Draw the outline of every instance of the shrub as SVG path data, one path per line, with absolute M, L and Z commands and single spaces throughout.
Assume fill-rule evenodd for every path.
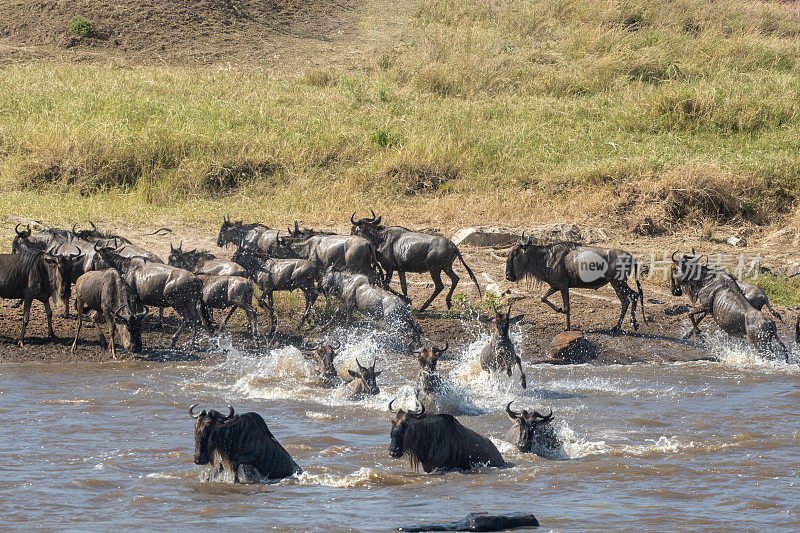
M 70 29 L 73 34 L 83 37 L 91 37 L 95 35 L 95 28 L 92 22 L 84 17 L 80 16 L 75 16 L 70 19 L 69 24 Z

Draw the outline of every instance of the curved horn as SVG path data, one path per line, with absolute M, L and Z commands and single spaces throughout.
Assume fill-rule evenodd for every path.
M 96 226 L 93 222 L 93 221 L 90 220 L 88 221 L 91 226 L 92 226 L 92 230 L 96 232 L 97 231 L 97 227 Z
M 380 225 L 382 220 L 382 216 L 383 215 L 379 216 L 373 222 L 374 225 Z
M 420 409 L 418 411 L 414 412 L 408 412 L 408 414 L 415 417 L 415 418 L 419 418 L 423 416 L 425 412 L 425 408 L 424 403 L 420 402 L 418 398 L 416 400 L 419 405 L 420 405 Z
M 15 227 L 15 232 L 18 233 L 16 234 L 21 236 L 22 234 L 23 233 L 18 230 L 20 229 L 18 229 L 21 224 L 22 223 L 18 223 Z
M 678 250 L 677 250 L 673 252 L 671 256 L 671 260 L 674 262 L 677 262 L 677 259 L 676 261 L 675 256 L 678 252 Z
M 232 418 L 234 415 L 234 409 L 229 403 L 227 406 L 229 410 L 229 414 L 224 418 Z
M 350 218 L 352 224 L 354 225 L 358 225 L 358 221 L 357 223 L 354 218 L 356 213 L 357 212 L 353 212 L 353 213 Z
M 80 249 L 76 246 L 73 247 L 78 251 L 74 254 L 70 254 L 67 258 L 70 262 L 77 260 L 82 254 Z
M 435 351 L 438 351 L 440 354 L 446 351 L 449 347 L 449 343 L 450 342 L 446 341 L 444 348 L 438 348 L 434 347 Z
M 362 371 L 367 370 L 365 366 L 364 368 L 360 363 L 357 358 L 355 359 L 360 371 Z
M 508 403 L 506 407 L 506 411 L 508 415 L 511 420 L 517 420 L 520 418 L 520 414 L 518 413 L 513 412 L 510 408 L 510 407 L 513 402 L 513 399 L 512 401 Z
M 198 404 L 194 404 L 189 407 L 189 413 L 191 417 L 196 419 L 200 417 L 201 415 L 201 413 L 195 414 L 194 415 L 193 410 Z
M 371 215 L 371 217 L 370 222 L 374 222 L 376 218 L 376 215 L 373 209 L 370 209 Z
M 425 348 L 421 347 L 417 349 L 412 349 L 412 347 L 414 343 L 412 341 L 408 346 L 409 351 L 412 353 L 418 354 L 423 352 Z
M 397 399 L 395 398 L 389 402 L 388 407 L 389 412 L 395 412 L 392 408 L 393 402 Z
M 147 306 L 143 306 L 143 310 L 141 313 L 137 313 L 136 316 L 139 319 L 141 319 L 149 313 L 149 309 Z
M 74 223 L 72 227 L 72 232 L 73 234 L 77 234 L 78 233 L 77 226 L 79 224 L 75 223 Z
M 329 342 L 330 347 L 334 350 L 338 350 L 341 348 L 341 344 L 339 340 L 337 339 L 330 343 Z M 333 343 L 333 342 L 335 342 L 335 347 Z
M 547 416 L 541 414 L 534 410 L 533 413 L 534 416 L 540 419 L 540 422 L 548 422 L 552 420 L 553 418 L 553 411 L 551 407 L 550 412 Z

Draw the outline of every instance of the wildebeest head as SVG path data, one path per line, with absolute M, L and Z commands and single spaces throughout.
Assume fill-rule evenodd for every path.
M 488 319 L 494 327 L 496 335 L 500 339 L 505 340 L 509 340 L 509 330 L 510 326 L 516 324 L 524 319 L 524 315 L 511 316 L 511 311 L 512 303 L 509 303 L 507 310 L 504 312 L 493 306 L 495 316 Z M 487 319 L 483 319 L 482 320 L 487 321 Z
M 376 381 L 378 376 L 383 372 L 381 371 L 376 371 L 375 368 L 377 360 L 373 361 L 372 367 L 363 367 L 356 358 L 356 362 L 358 366 L 358 372 L 348 369 L 348 374 L 353 378 L 354 390 L 361 394 L 377 395 L 380 391 Z
M 352 225 L 351 230 L 351 235 L 359 235 L 371 240 L 381 228 L 381 224 L 382 216 L 376 216 L 374 210 L 370 209 L 372 216 L 355 220 L 355 211 L 351 216 L 351 221 Z
M 30 225 L 26 225 L 26 228 L 22 230 L 19 229 L 22 224 L 16 224 L 15 229 L 16 235 L 13 240 L 12 245 L 12 253 L 19 254 L 23 251 L 32 248 L 31 243 L 28 241 L 32 233 Z
M 336 356 L 336 352 L 341 346 L 339 342 L 335 340 L 335 345 L 329 344 L 321 343 L 316 346 L 307 346 L 303 349 L 304 355 L 312 357 L 317 361 L 319 374 L 326 386 L 334 386 L 337 382 L 341 383 L 334 365 L 334 360 Z
M 215 410 L 208 411 L 204 410 L 196 414 L 192 411 L 197 405 L 196 403 L 189 408 L 189 413 L 195 420 L 195 449 L 194 460 L 195 464 L 201 465 L 208 464 L 211 460 L 210 450 L 213 450 L 217 446 L 214 437 L 215 433 L 223 423 L 231 419 L 234 415 L 234 409 L 228 404 L 229 414 L 226 416 Z
M 115 311 L 115 320 L 125 326 L 121 336 L 123 345 L 125 349 L 132 353 L 140 353 L 142 348 L 142 321 L 149 311 L 146 307 L 142 313 L 136 313 L 133 309 L 126 311 L 122 306 Z
M 703 277 L 706 267 L 699 262 L 702 256 L 696 256 L 693 249 L 691 254 L 684 254 L 679 258 L 675 257 L 678 252 L 673 252 L 671 258 L 673 263 L 670 269 L 670 288 L 673 296 L 682 296 L 684 288 L 688 289 L 690 298 L 694 302 L 697 297 L 697 291 L 699 284 Z
M 59 297 L 66 302 L 71 296 L 71 283 L 72 279 L 73 263 L 79 260 L 82 256 L 79 248 L 75 247 L 76 253 L 71 253 L 67 255 L 53 253 L 54 249 L 45 255 L 45 260 L 55 267 L 58 282 L 59 292 Z
M 404 441 L 406 431 L 409 425 L 415 422 L 426 418 L 424 404 L 420 403 L 420 408 L 417 412 L 398 410 L 396 415 L 392 422 L 392 428 L 390 434 L 390 443 L 388 451 L 391 457 L 398 458 L 402 456 L 404 452 Z M 389 411 L 393 412 L 392 408 L 393 400 L 389 404 Z
M 539 248 L 532 241 L 530 236 L 525 237 L 524 232 L 522 236 L 514 245 L 508 256 L 506 263 L 506 278 L 508 281 L 515 282 L 527 275 L 534 275 L 531 268 L 530 262 L 529 251 Z
M 554 450 L 561 446 L 550 424 L 554 417 L 552 411 L 546 416 L 541 414 L 536 411 L 531 412 L 524 410 L 518 413 L 512 411 L 510 407 L 513 402 L 509 402 L 506 407 L 506 411 L 510 419 L 514 422 L 514 426 L 511 428 L 510 435 L 516 435 L 516 440 L 515 444 L 518 449 L 523 452 L 530 452 L 534 444 L 545 449 Z
M 436 369 L 439 357 L 448 349 L 449 345 L 447 342 L 443 348 L 439 348 L 435 346 L 424 347 L 417 350 L 410 350 L 416 354 L 421 368 L 418 377 L 420 386 L 423 391 L 430 394 L 434 392 L 441 387 L 441 379 Z
M 217 243 L 217 247 L 222 247 L 229 243 L 235 243 L 238 234 L 237 230 L 241 228 L 243 224 L 241 221 L 232 222 L 227 214 L 223 220 L 218 236 Z

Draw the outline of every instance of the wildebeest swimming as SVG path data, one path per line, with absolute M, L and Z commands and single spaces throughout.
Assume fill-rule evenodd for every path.
M 506 261 L 506 280 L 514 282 L 529 276 L 536 281 L 550 285 L 540 300 L 557 312 L 566 314 L 566 330 L 571 330 L 569 288 L 586 288 L 597 289 L 610 283 L 621 303 L 621 312 L 616 325 L 610 331 L 619 331 L 629 306 L 631 307 L 631 324 L 634 329 L 639 329 L 636 317 L 637 302 L 641 302 L 643 321 L 644 319 L 644 305 L 643 294 L 640 282 L 638 264 L 632 255 L 622 250 L 597 247 L 582 246 L 573 242 L 562 242 L 542 246 L 534 244 L 529 237 L 525 238 L 523 233 L 523 237 L 515 244 Z M 560 291 L 564 308 L 556 307 L 548 298 L 553 294 Z M 629 287 L 627 280 L 633 272 L 636 281 L 638 292 Z
M 95 312 L 94 321 L 103 343 L 108 345 L 112 358 L 116 359 L 116 342 L 117 320 L 124 325 L 122 338 L 125 349 L 132 353 L 139 353 L 142 347 L 141 330 L 142 319 L 147 313 L 146 309 L 140 312 L 138 300 L 135 294 L 117 271 L 113 269 L 83 273 L 76 283 L 76 302 L 77 322 L 75 338 L 70 351 L 75 352 L 85 313 L 90 310 Z M 108 342 L 99 325 L 101 315 L 105 319 L 109 334 Z
M 31 302 L 36 299 L 43 303 L 47 320 L 48 338 L 55 337 L 52 322 L 52 311 L 49 299 L 58 293 L 62 299 L 68 299 L 71 275 L 71 263 L 68 258 L 57 256 L 38 250 L 27 250 L 17 254 L 0 254 L 0 298 L 23 300 L 23 317 L 18 344 L 24 346 L 26 330 L 29 322 Z
M 416 349 L 409 345 L 409 350 L 417 355 L 417 358 L 420 365 L 420 370 L 417 377 L 417 387 L 419 391 L 428 394 L 434 394 L 438 392 L 442 389 L 443 383 L 442 379 L 436 368 L 439 359 L 444 352 L 450 347 L 446 342 L 444 348 L 439 348 L 433 345 Z
M 514 443 L 518 450 L 525 452 L 530 452 L 546 458 L 556 458 L 562 445 L 551 425 L 553 418 L 553 410 L 547 415 L 543 415 L 534 410 L 530 412 L 524 409 L 520 412 L 514 412 L 511 408 L 512 401 L 507 404 L 506 409 L 507 414 L 514 424 L 507 433 L 507 441 Z
M 728 273 L 699 263 L 699 258 L 693 255 L 686 255 L 676 258 L 676 251 L 672 255 L 673 264 L 670 271 L 671 292 L 675 296 L 681 296 L 685 290 L 688 294 L 692 303 L 700 302 L 688 312 L 692 327 L 691 333 L 700 333 L 698 325 L 703 318 L 710 314 L 722 330 L 732 335 L 745 336 L 760 353 L 768 357 L 789 360 L 789 352 L 778 337 L 775 322 L 751 305 L 734 278 Z
M 328 388 L 336 388 L 344 382 L 335 369 L 334 362 L 336 352 L 341 346 L 337 340 L 334 344 L 321 343 L 314 346 L 308 346 L 301 348 L 301 352 L 307 357 L 317 360 L 319 377 L 323 387 Z
M 256 483 L 266 479 L 281 479 L 303 471 L 289 454 L 273 436 L 263 418 L 255 412 L 250 412 L 239 415 L 234 415 L 234 409 L 229 405 L 229 415 L 224 415 L 215 410 L 203 410 L 199 413 L 194 413 L 195 404 L 189 408 L 189 413 L 195 420 L 195 447 L 194 462 L 199 465 L 211 464 L 218 475 L 226 471 L 232 476 L 234 483 Z M 242 467 L 242 473 L 238 470 Z
M 372 217 L 355 220 L 355 213 L 351 216 L 352 234 L 361 236 L 370 241 L 375 248 L 378 260 L 385 273 L 385 283 L 388 288 L 394 271 L 398 272 L 403 296 L 407 296 L 406 272 L 421 273 L 428 272 L 434 283 L 434 291 L 421 307 L 420 311 L 425 310 L 444 288 L 441 278 L 442 271 L 451 279 L 451 286 L 446 297 L 446 304 L 448 309 L 452 307 L 452 296 L 460 278 L 453 272 L 453 264 L 458 258 L 477 288 L 480 297 L 481 289 L 472 271 L 464 260 L 457 246 L 445 237 L 420 233 L 398 226 L 387 227 L 380 224 L 382 219 L 372 211 Z
M 413 470 L 417 472 L 420 463 L 427 474 L 435 470 L 468 470 L 478 466 L 500 467 L 505 465 L 504 460 L 494 444 L 490 440 L 467 428 L 450 414 L 426 415 L 422 404 L 417 412 L 398 410 L 392 422 L 390 437 L 389 453 L 391 457 L 397 458 L 408 455 Z M 392 401 L 388 408 L 392 412 Z
M 524 390 L 527 386 L 526 377 L 522 365 L 521 359 L 517 354 L 509 335 L 509 327 L 521 321 L 525 317 L 521 315 L 511 318 L 511 304 L 509 304 L 507 311 L 503 312 L 494 308 L 495 316 L 489 319 L 493 326 L 492 338 L 488 344 L 482 349 L 480 357 L 480 364 L 483 371 L 505 371 L 510 378 L 514 367 L 519 368 L 520 378 L 520 385 Z
M 383 371 L 376 371 L 376 366 L 377 360 L 374 360 L 371 367 L 365 367 L 356 359 L 358 372 L 348 368 L 348 374 L 353 378 L 350 384 L 350 399 L 355 400 L 359 400 L 369 395 L 376 395 L 380 393 L 377 383 L 377 378 Z

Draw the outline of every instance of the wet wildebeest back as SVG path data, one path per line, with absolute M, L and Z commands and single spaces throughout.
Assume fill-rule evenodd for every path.
M 496 447 L 490 440 L 463 426 L 452 415 L 446 414 L 426 416 L 423 404 L 418 412 L 399 410 L 392 422 L 389 451 L 390 456 L 397 458 L 408 455 L 413 470 L 417 471 L 421 463 L 425 472 L 429 473 L 436 469 L 447 470 L 466 470 L 482 465 L 497 467 L 504 466 L 505 462 Z M 391 401 L 388 409 L 392 411 Z
M 107 344 L 112 358 L 116 359 L 116 339 L 117 321 L 124 326 L 122 338 L 124 348 L 132 353 L 139 353 L 142 347 L 141 324 L 146 312 L 140 312 L 140 305 L 134 292 L 115 269 L 88 272 L 79 278 L 76 284 L 76 301 L 75 306 L 78 317 L 75 336 L 71 351 L 75 352 L 85 313 L 91 310 L 95 312 L 94 321 L 103 343 Z M 99 323 L 99 316 L 104 317 L 109 333 L 109 339 L 107 342 Z
M 515 423 L 508 432 L 506 441 L 516 444 L 517 449 L 523 452 L 530 452 L 545 458 L 557 458 L 562 445 L 550 423 L 554 420 L 552 411 L 547 415 L 543 415 L 535 411 L 531 412 L 524 410 L 518 413 L 511 410 L 511 406 L 513 402 L 509 402 L 506 407 L 507 416 Z
M 355 212 L 351 217 L 353 235 L 359 235 L 370 241 L 376 250 L 378 260 L 385 273 L 385 286 L 388 287 L 394 271 L 398 272 L 403 296 L 407 296 L 406 272 L 429 273 L 435 285 L 433 293 L 423 304 L 419 310 L 425 310 L 444 288 L 441 276 L 442 271 L 451 279 L 451 286 L 446 297 L 446 303 L 448 310 L 452 305 L 452 296 L 460 278 L 453 272 L 453 264 L 458 258 L 477 288 L 480 297 L 481 292 L 480 285 L 455 244 L 445 237 L 415 232 L 403 227 L 395 226 L 386 227 L 381 225 L 381 217 L 372 212 L 372 217 L 355 220 Z
M 760 311 L 765 307 L 769 310 L 771 314 L 781 321 L 783 321 L 780 314 L 770 305 L 768 298 L 765 292 L 756 285 L 745 281 L 737 280 L 736 282 L 742 291 L 745 297 L 752 306 Z
M 387 327 L 401 334 L 412 337 L 415 343 L 419 342 L 422 331 L 418 324 L 411 318 L 409 303 L 401 297 L 372 284 L 366 276 L 358 274 L 351 274 L 334 270 L 328 270 L 323 276 L 320 286 L 320 290 L 327 295 L 332 293 L 340 297 L 344 303 L 334 313 L 326 328 L 344 310 L 346 314 L 345 326 L 349 325 L 353 311 L 358 311 L 369 318 L 376 320 L 383 320 Z
M 225 216 L 218 235 L 217 246 L 222 247 L 228 244 L 233 244 L 238 247 L 254 251 L 261 252 L 269 256 L 274 256 L 277 239 L 281 232 L 258 223 L 250 224 L 245 224 L 241 221 L 232 222 L 229 217 Z
M 199 328 L 203 327 L 210 333 L 212 332 L 207 309 L 203 300 L 203 283 L 198 277 L 189 271 L 161 263 L 152 263 L 139 257 L 127 258 L 120 255 L 113 249 L 100 247 L 95 242 L 95 248 L 105 261 L 118 271 L 136 294 L 143 305 L 161 308 L 170 307 L 180 316 L 183 321 L 173 336 L 170 345 L 174 347 L 183 329 L 188 326 L 195 328 L 191 346 L 195 345 Z
M 202 300 L 206 307 L 210 309 L 230 309 L 223 322 L 218 328 L 217 333 L 223 331 L 235 311 L 240 308 L 245 312 L 248 322 L 248 333 L 251 339 L 257 340 L 258 336 L 257 311 L 253 304 L 254 290 L 252 282 L 246 277 L 223 275 L 215 275 L 199 274 L 198 276 L 203 283 Z
M 689 311 L 689 317 L 692 324 L 692 333 L 700 333 L 698 324 L 710 313 L 721 329 L 731 335 L 746 336 L 753 346 L 764 356 L 781 359 L 788 361 L 789 353 L 785 346 L 778 337 L 775 322 L 751 305 L 734 278 L 728 273 L 699 263 L 699 257 L 686 255 L 676 259 L 676 251 L 672 256 L 673 264 L 670 271 L 671 292 L 675 296 L 681 296 L 686 290 L 692 303 L 700 302 Z
M 334 345 L 321 343 L 316 346 L 307 346 L 300 351 L 307 357 L 313 358 L 317 362 L 320 381 L 323 387 L 328 388 L 336 388 L 344 382 L 335 369 L 334 360 L 336 356 L 336 351 L 342 346 L 337 341 Z
M 0 298 L 23 300 L 23 320 L 20 333 L 19 342 L 20 346 L 24 345 L 25 334 L 29 320 L 31 303 L 34 299 L 43 302 L 47 319 L 49 338 L 55 337 L 52 325 L 52 311 L 49 300 L 58 293 L 63 299 L 65 295 L 65 287 L 69 287 L 71 275 L 71 264 L 66 258 L 54 256 L 45 252 L 34 250 L 29 250 L 16 254 L 0 254 Z
M 529 238 L 522 237 L 515 245 L 507 258 L 506 267 L 506 280 L 514 282 L 529 276 L 537 282 L 549 284 L 549 288 L 542 297 L 542 301 L 556 311 L 566 315 L 566 331 L 571 329 L 569 288 L 584 288 L 597 289 L 610 283 L 622 305 L 620 317 L 611 331 L 619 331 L 630 304 L 631 310 L 631 324 L 634 329 L 639 329 L 636 317 L 637 302 L 641 302 L 643 321 L 644 315 L 643 294 L 639 278 L 638 265 L 633 256 L 623 250 L 584 246 L 571 242 L 563 242 L 542 246 L 534 245 Z M 548 298 L 560 290 L 564 308 L 557 308 Z M 629 287 L 627 280 L 633 272 L 636 281 L 638 293 Z
M 305 308 L 299 324 L 302 328 L 318 295 L 316 287 L 320 276 L 317 266 L 310 261 L 303 259 L 274 259 L 244 248 L 240 248 L 234 253 L 233 260 L 247 271 L 248 275 L 257 285 L 262 292 L 258 303 L 269 315 L 271 323 L 270 336 L 275 333 L 277 323 L 274 311 L 274 291 L 293 291 L 298 288 L 303 292 L 305 300 Z
M 305 233 L 293 234 L 289 237 L 278 239 L 285 241 L 284 250 L 292 254 L 291 257 L 310 260 L 317 266 L 321 272 L 331 268 L 351 273 L 366 275 L 372 283 L 383 282 L 384 274 L 377 257 L 375 247 L 367 240 L 359 236 L 353 235 L 348 236 L 331 234 L 320 234 L 315 232 L 307 237 Z
M 409 350 L 417 355 L 418 361 L 420 365 L 420 370 L 417 377 L 417 387 L 419 391 L 428 394 L 437 394 L 442 388 L 443 382 L 441 377 L 436 368 L 438 361 L 441 356 L 449 347 L 449 343 L 446 343 L 443 349 L 432 345 L 418 349 L 414 349 L 409 345 Z
M 510 378 L 512 371 L 515 366 L 519 369 L 520 377 L 520 384 L 523 389 L 527 387 L 526 377 L 522 367 L 521 359 L 517 354 L 509 335 L 510 326 L 519 322 L 523 319 L 523 314 L 511 318 L 511 303 L 505 313 L 494 308 L 495 316 L 489 320 L 493 326 L 492 339 L 482 350 L 480 357 L 481 368 L 485 371 L 505 371 Z M 488 321 L 482 317 L 481 321 Z
M 374 360 L 371 367 L 363 367 L 356 358 L 358 372 L 348 369 L 348 374 L 353 378 L 350 382 L 350 394 L 349 396 L 351 400 L 359 400 L 370 395 L 376 395 L 380 393 L 377 383 L 377 378 L 382 372 L 375 369 L 377 360 Z
M 229 276 L 248 277 L 247 270 L 236 262 L 220 259 L 208 252 L 195 250 L 182 250 L 182 242 L 177 249 L 170 244 L 170 253 L 167 264 L 188 270 L 198 275 L 214 275 Z
M 204 411 L 194 414 L 194 405 L 189 408 L 189 413 L 195 420 L 195 447 L 194 462 L 199 465 L 211 463 L 218 474 L 226 471 L 232 475 L 235 483 L 257 483 L 264 479 L 281 479 L 303 471 L 270 432 L 263 418 L 255 412 L 250 412 L 240 415 L 234 415 L 233 407 L 229 406 L 230 413 L 226 416 L 214 410 Z M 239 471 L 241 465 L 244 475 L 240 478 Z

